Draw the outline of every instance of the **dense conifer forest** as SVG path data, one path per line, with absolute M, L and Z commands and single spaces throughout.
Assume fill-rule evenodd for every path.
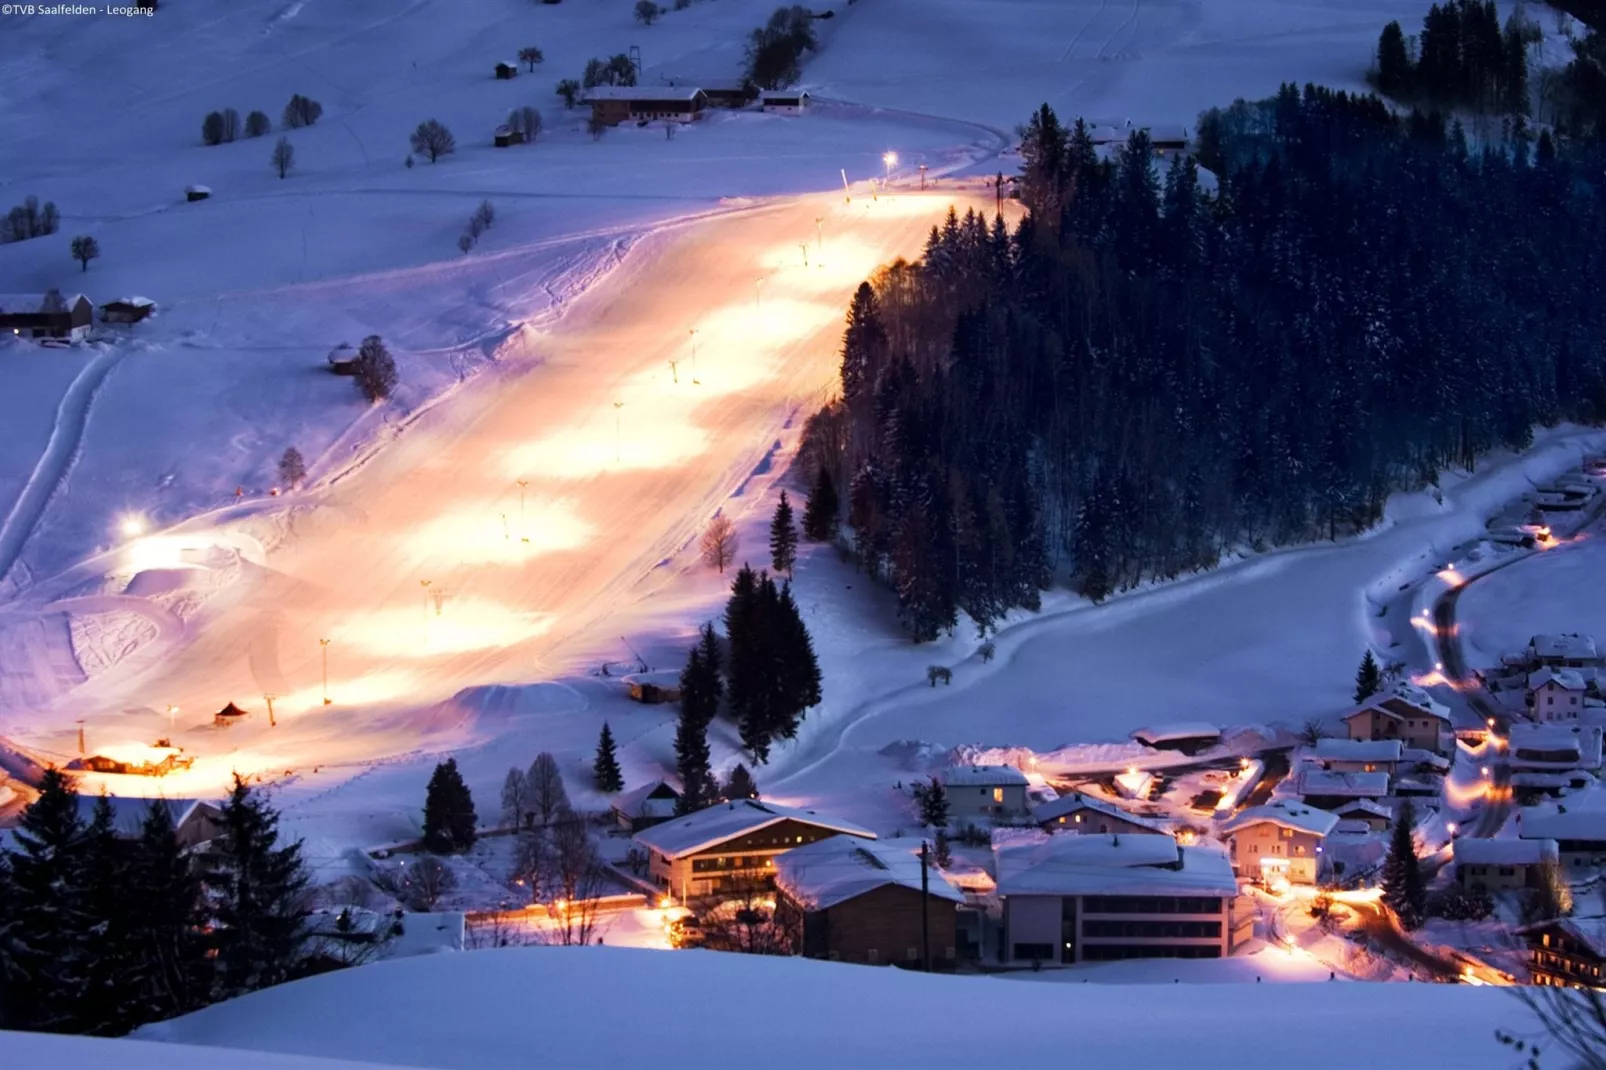
M 1066 128 L 1046 106 L 1030 119 L 1019 191 L 1028 213 L 1016 229 L 971 214 L 934 228 L 921 261 L 882 268 L 853 298 L 842 348 L 842 397 L 811 419 L 802 456 L 808 482 L 835 486 L 860 565 L 896 589 L 902 621 L 919 641 L 955 627 L 960 609 L 985 631 L 1009 608 L 1032 607 L 1056 575 L 1096 600 L 1139 583 L 1212 566 L 1224 549 L 1339 537 L 1375 524 L 1389 492 L 1431 483 L 1446 466 L 1472 466 L 1491 449 L 1527 447 L 1536 426 L 1606 417 L 1603 154 L 1597 142 L 1532 142 L 1519 127 L 1508 144 L 1471 147 L 1460 128 L 1432 115 L 1396 116 L 1376 98 L 1286 85 L 1275 98 L 1207 113 L 1200 125 L 1200 168 L 1189 158 L 1162 169 L 1141 130 L 1108 162 L 1100 160 L 1082 123 Z

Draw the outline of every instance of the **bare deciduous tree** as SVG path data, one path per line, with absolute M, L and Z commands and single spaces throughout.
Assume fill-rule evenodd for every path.
M 355 362 L 355 379 L 359 389 L 367 400 L 372 402 L 388 398 L 395 388 L 399 378 L 393 358 L 379 336 L 371 335 L 364 339 Z
M 520 49 L 517 55 L 519 60 L 526 63 L 529 71 L 533 73 L 533 66 L 544 61 L 544 57 L 541 49 L 533 46 L 527 46 Z
M 634 10 L 635 19 L 644 26 L 650 26 L 656 21 L 663 11 L 654 0 L 638 0 Z
M 240 133 L 241 125 L 239 113 L 234 108 L 226 108 L 221 112 L 222 126 L 222 141 L 231 142 L 237 139 Z
M 72 238 L 70 245 L 71 256 L 80 263 L 83 271 L 87 271 L 88 261 L 99 257 L 100 253 L 97 241 L 92 236 L 82 235 Z
M 504 780 L 501 797 L 501 814 L 504 824 L 518 830 L 525 822 L 525 815 L 529 811 L 527 779 L 524 771 L 516 767 L 509 769 Z
M 573 79 L 564 79 L 558 83 L 555 92 L 564 101 L 566 108 L 573 109 L 577 101 L 582 87 L 580 83 Z
M 476 239 L 475 235 L 469 232 L 465 232 L 459 236 L 457 243 L 459 249 L 465 256 L 472 249 L 475 243 Z
M 286 137 L 281 136 L 277 141 L 271 155 L 270 161 L 271 165 L 281 179 L 286 177 L 294 162 L 294 148 Z
M 410 910 L 422 912 L 432 911 L 446 894 L 457 886 L 454 871 L 434 855 L 423 855 L 415 862 L 404 869 L 401 887 L 403 900 Z
M 410 141 L 414 151 L 428 157 L 431 163 L 435 163 L 441 156 L 455 153 L 455 139 L 449 130 L 437 120 L 430 119 L 420 123 L 411 136 Z
M 289 487 L 293 487 L 301 482 L 306 476 L 305 462 L 301 454 L 294 446 L 289 446 L 284 452 L 278 464 L 278 469 L 281 480 Z
M 265 113 L 259 110 L 253 110 L 247 117 L 245 123 L 245 136 L 252 138 L 260 137 L 271 131 L 272 127 L 271 121 Z
M 293 129 L 314 125 L 324 112 L 320 103 L 296 93 L 287 104 L 282 115 L 282 126 Z
M 542 752 L 535 758 L 526 776 L 527 794 L 527 822 L 538 823 L 543 829 L 570 812 L 571 807 L 556 759 L 550 753 Z
M 711 567 L 715 567 L 720 573 L 733 562 L 738 546 L 738 535 L 734 525 L 725 515 L 719 514 L 711 520 L 701 539 L 701 549 L 703 561 Z
M 546 845 L 535 883 L 540 901 L 548 902 L 558 942 L 565 945 L 589 945 L 595 932 L 598 913 L 598 899 L 607 886 L 606 867 L 597 852 L 584 817 L 571 811 L 565 813 L 547 834 L 540 837 Z
M 704 937 L 703 946 L 709 949 L 772 955 L 790 954 L 794 945 L 787 918 L 778 915 L 775 892 L 761 876 L 753 875 L 729 879 L 720 890 L 721 901 L 696 914 Z
M 489 229 L 495 218 L 495 208 L 489 200 L 483 200 L 474 212 L 473 219 L 479 223 L 482 230 Z

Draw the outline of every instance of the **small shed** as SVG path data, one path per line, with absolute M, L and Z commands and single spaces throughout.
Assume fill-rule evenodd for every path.
M 195 184 L 187 186 L 185 192 L 187 201 L 192 202 L 208 199 L 212 193 L 211 189 L 204 185 Z
M 513 78 L 517 75 L 518 71 L 516 64 L 505 62 L 498 62 L 495 67 L 495 78 L 501 80 L 508 80 Z
M 327 359 L 328 365 L 333 374 L 348 376 L 355 375 L 357 370 L 358 350 L 351 347 L 349 343 L 342 343 L 329 352 Z
M 155 303 L 149 299 L 141 297 L 126 297 L 103 304 L 100 308 L 100 317 L 103 322 L 132 324 L 147 318 L 154 311 Z
M 764 91 L 759 97 L 762 111 L 781 114 L 800 114 L 808 108 L 811 98 L 807 91 L 795 90 Z
M 631 699 L 646 704 L 660 704 L 680 701 L 681 693 L 679 682 L 679 672 L 670 670 L 659 672 L 640 673 L 624 678 Z
M 611 814 L 617 825 L 628 832 L 635 833 L 673 818 L 681 797 L 680 792 L 666 781 L 659 779 L 618 797 L 611 806 Z
M 248 712 L 240 708 L 231 701 L 224 708 L 217 712 L 214 718 L 214 725 L 218 727 L 226 727 L 249 715 Z
M 506 125 L 499 125 L 495 130 L 493 135 L 495 147 L 508 147 L 522 143 L 523 139 L 522 133 Z

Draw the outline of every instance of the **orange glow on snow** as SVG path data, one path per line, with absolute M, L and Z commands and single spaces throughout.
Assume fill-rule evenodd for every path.
M 447 560 L 463 564 L 518 564 L 538 555 L 582 547 L 593 534 L 592 529 L 575 515 L 573 501 L 527 501 L 522 522 L 516 500 L 500 511 L 487 510 L 478 514 L 447 514 L 410 533 L 406 540 L 409 549 L 417 559 Z
M 341 627 L 338 637 L 341 645 L 389 658 L 422 658 L 509 646 L 545 633 L 553 622 L 545 615 L 517 611 L 494 602 L 446 600 L 438 613 L 420 598 L 416 606 L 389 608 Z

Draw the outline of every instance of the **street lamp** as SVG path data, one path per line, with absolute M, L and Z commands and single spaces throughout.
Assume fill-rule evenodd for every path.
M 323 705 L 327 706 L 333 703 L 328 693 L 329 689 L 328 680 L 328 648 L 331 642 L 330 638 L 321 638 L 319 642 L 322 649 L 323 691 Z
M 693 385 L 700 385 L 700 379 L 698 378 L 696 361 L 698 345 L 698 341 L 697 336 L 700 331 L 696 328 L 691 328 L 689 332 L 692 350 L 692 377 Z
M 432 582 L 430 579 L 420 579 L 420 583 L 426 598 L 426 620 L 429 616 L 430 600 L 429 588 Z
M 765 280 L 763 276 L 755 277 L 755 308 L 761 307 L 761 288 Z
M 822 229 L 823 221 L 823 216 L 821 217 L 815 217 L 815 222 L 817 233 L 817 252 L 823 252 L 823 233 Z
M 614 401 L 613 405 L 616 411 L 616 463 L 619 463 L 621 459 L 621 411 L 624 403 L 621 401 Z
M 525 501 L 528 484 L 528 480 L 524 479 L 516 480 L 516 482 L 520 489 L 520 509 L 521 529 L 525 520 Z
M 504 531 L 504 541 L 510 541 L 510 535 L 508 517 L 506 512 L 499 513 Z
M 276 727 L 276 722 L 273 707 L 273 703 L 277 696 L 270 694 L 264 694 L 264 696 L 270 721 L 270 727 Z
M 898 155 L 894 152 L 890 150 L 883 154 L 882 158 L 885 168 L 885 181 L 890 182 L 890 173 L 892 169 L 898 162 Z

